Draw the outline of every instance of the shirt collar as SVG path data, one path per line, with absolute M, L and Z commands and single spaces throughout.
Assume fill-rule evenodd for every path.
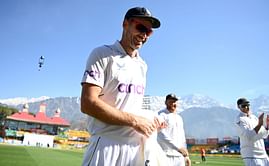
M 241 111 L 241 115 L 249 117 L 253 114 L 252 113 L 250 110 L 248 114 Z
M 128 55 L 129 56 L 126 52 L 120 43 L 121 42 L 117 40 L 114 44 L 114 45 L 119 52 L 121 52 L 121 54 L 124 54 L 122 55 L 127 56 Z M 137 51 L 136 58 L 140 59 L 138 58 L 140 58 L 139 51 Z

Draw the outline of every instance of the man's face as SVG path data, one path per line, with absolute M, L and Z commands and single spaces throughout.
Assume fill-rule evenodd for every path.
M 129 45 L 133 50 L 138 49 L 142 47 L 142 46 L 147 40 L 152 33 L 153 31 L 151 22 L 145 19 L 139 18 L 132 18 L 127 21 L 128 26 L 126 28 L 126 37 L 129 43 Z
M 249 112 L 249 104 L 240 104 L 242 105 L 238 105 L 238 109 L 239 108 L 241 112 L 248 114 Z
M 166 102 L 166 106 L 168 110 L 172 113 L 176 112 L 177 106 L 177 100 L 173 99 L 167 99 Z

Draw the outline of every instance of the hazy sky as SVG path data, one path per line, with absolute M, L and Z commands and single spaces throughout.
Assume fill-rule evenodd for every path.
M 150 9 L 153 14 L 161 20 L 161 28 L 156 30 L 149 40 L 140 51 L 142 56 L 148 64 L 148 70 L 146 94 L 156 96 L 164 96 L 168 93 L 173 92 L 180 96 L 192 94 L 200 94 L 209 96 L 225 104 L 235 102 L 238 97 L 244 96 L 250 98 L 255 98 L 262 94 L 269 94 L 269 40 L 269 0 L 180 0 L 166 1 L 146 0 L 142 1 L 106 0 L 0 0 L 0 7 L 0 99 L 19 97 L 33 97 L 48 96 L 52 97 L 69 96 L 80 96 L 81 87 L 80 83 L 85 66 L 87 57 L 93 48 L 105 44 L 112 44 L 121 38 L 122 23 L 125 12 L 130 8 L 136 6 L 144 6 Z M 38 68 L 38 61 L 40 56 L 45 56 L 45 63 L 39 72 Z

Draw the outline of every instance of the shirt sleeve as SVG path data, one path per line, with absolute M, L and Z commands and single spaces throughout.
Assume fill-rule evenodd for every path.
M 180 139 L 181 145 L 181 147 L 187 148 L 186 140 L 184 126 L 183 120 L 181 116 L 178 116 L 180 124 L 180 126 L 179 124 L 180 128 L 181 134 L 180 133 L 181 139 L 180 137 L 181 141 Z
M 159 131 L 158 136 L 158 141 L 163 143 L 164 144 L 168 147 L 177 151 L 178 151 L 179 147 L 176 146 L 176 144 L 170 136 L 168 132 L 164 129 L 163 129 Z
M 237 129 L 240 135 L 244 137 L 249 140 L 254 140 L 252 141 L 258 140 L 267 136 L 268 136 L 268 131 L 262 126 L 258 133 L 256 133 L 255 129 L 254 131 L 254 127 L 253 129 L 248 127 L 249 126 L 246 121 L 241 118 L 238 118 L 237 123 L 236 122 Z
M 105 49 L 100 47 L 95 49 L 94 49 L 89 56 L 87 62 L 86 66 L 82 79 L 81 83 L 90 83 L 94 84 L 103 88 L 104 85 L 105 67 L 107 63 L 107 58 L 104 57 L 104 51 L 101 51 Z
M 178 151 L 179 148 L 186 147 L 185 145 L 186 144 L 182 142 L 182 147 L 179 147 L 178 141 L 174 140 L 171 136 L 171 134 L 168 128 L 163 128 L 165 129 L 161 129 L 158 134 L 158 143 L 159 141 L 162 145 L 163 144 L 171 149 L 173 149 L 177 151 Z M 159 116 L 160 116 L 165 120 L 167 117 L 166 118 L 165 114 L 160 113 Z M 185 139 L 185 134 L 183 130 L 183 133 L 181 133 L 182 138 L 177 138 L 180 139 Z
M 257 135 L 258 135 L 259 138 L 264 138 L 264 139 L 268 137 L 269 133 L 269 131 L 264 128 L 266 127 L 262 126 L 261 127 Z

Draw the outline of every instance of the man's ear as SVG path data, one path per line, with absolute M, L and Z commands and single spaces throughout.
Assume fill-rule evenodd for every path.
M 165 105 L 167 105 L 167 100 L 165 100 Z
M 123 22 L 122 26 L 125 27 L 128 25 L 128 20 L 125 19 Z

